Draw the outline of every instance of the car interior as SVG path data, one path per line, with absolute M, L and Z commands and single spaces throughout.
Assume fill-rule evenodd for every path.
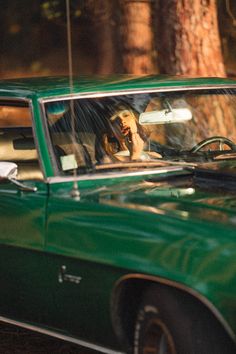
M 43 180 L 43 175 L 39 165 L 38 156 L 34 141 L 30 109 L 24 104 L 17 107 L 17 103 L 10 104 L 10 102 L 0 102 L 0 161 L 15 162 L 18 167 L 17 180 Z

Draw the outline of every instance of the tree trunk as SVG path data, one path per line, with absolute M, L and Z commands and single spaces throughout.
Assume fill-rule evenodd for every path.
M 158 50 L 158 60 L 161 73 L 197 76 L 225 76 L 225 71 L 222 54 L 218 27 L 216 1 L 212 0 L 162 0 L 158 2 L 157 9 L 159 21 L 158 30 L 158 40 L 157 44 Z
M 91 15 L 93 27 L 93 31 L 96 38 L 95 37 L 94 43 L 96 43 L 96 50 L 95 69 L 95 73 L 103 75 L 110 74 L 114 73 L 116 64 L 115 46 L 113 14 L 113 9 L 114 1 L 108 0 L 89 0 L 88 5 Z
M 221 47 L 217 18 L 216 0 L 160 0 L 157 5 L 158 23 L 158 36 L 157 41 L 158 57 L 160 72 L 164 74 L 176 75 L 197 76 L 226 76 Z M 201 108 L 201 114 L 195 115 L 192 123 L 197 142 L 210 136 L 219 135 L 231 138 L 235 141 L 236 132 L 235 125 L 235 114 L 232 104 L 232 100 L 224 98 L 217 101 L 212 96 L 205 99 L 198 99 L 196 105 Z M 190 104 L 192 103 L 190 98 Z
M 154 73 L 153 52 L 153 34 L 151 24 L 151 6 L 149 1 L 141 2 L 143 1 L 138 1 L 120 0 L 120 4 L 122 16 L 121 25 L 121 34 L 123 45 L 122 51 L 124 72 L 131 74 L 149 74 Z

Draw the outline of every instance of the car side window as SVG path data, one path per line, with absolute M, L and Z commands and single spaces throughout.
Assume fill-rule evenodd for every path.
M 39 165 L 38 156 L 35 144 L 32 128 L 32 122 L 30 108 L 25 104 L 20 104 L 17 102 L 0 102 L 0 161 L 11 162 L 16 163 L 18 168 L 16 179 L 21 180 L 43 180 L 43 175 Z

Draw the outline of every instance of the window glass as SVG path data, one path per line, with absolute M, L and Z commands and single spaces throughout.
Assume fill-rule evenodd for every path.
M 38 156 L 33 135 L 31 114 L 29 106 L 22 104 L 18 106 L 16 102 L 0 102 L 0 162 L 14 162 L 17 166 L 17 172 L 16 179 L 21 180 L 39 180 L 44 179 L 38 163 Z
M 170 161 L 187 162 L 206 161 L 217 158 L 221 155 L 228 155 L 234 153 L 236 140 L 236 115 L 235 94 L 234 90 L 199 90 L 193 91 L 157 93 L 131 94 L 116 96 L 89 98 L 48 102 L 45 106 L 50 135 L 59 170 L 64 174 L 72 174 L 74 169 L 78 169 L 81 173 L 94 172 L 109 168 L 130 168 L 135 166 L 143 168 L 145 161 L 146 167 L 162 161 Z M 203 144 L 198 146 L 199 143 L 206 140 Z

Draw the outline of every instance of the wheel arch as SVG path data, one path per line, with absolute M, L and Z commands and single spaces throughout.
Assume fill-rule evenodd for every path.
M 156 284 L 163 287 L 167 287 L 176 291 L 181 295 L 185 294 L 193 303 L 197 303 L 212 314 L 216 322 L 220 323 L 221 327 L 231 339 L 236 343 L 236 337 L 232 329 L 218 310 L 208 299 L 194 290 L 182 284 L 163 278 L 141 274 L 133 273 L 135 274 L 129 274 L 119 279 L 114 287 L 111 299 L 111 312 L 113 327 L 118 339 L 125 348 L 130 348 L 133 338 L 133 330 L 137 312 L 144 293 L 149 287 Z M 129 312 L 129 316 L 124 316 Z

